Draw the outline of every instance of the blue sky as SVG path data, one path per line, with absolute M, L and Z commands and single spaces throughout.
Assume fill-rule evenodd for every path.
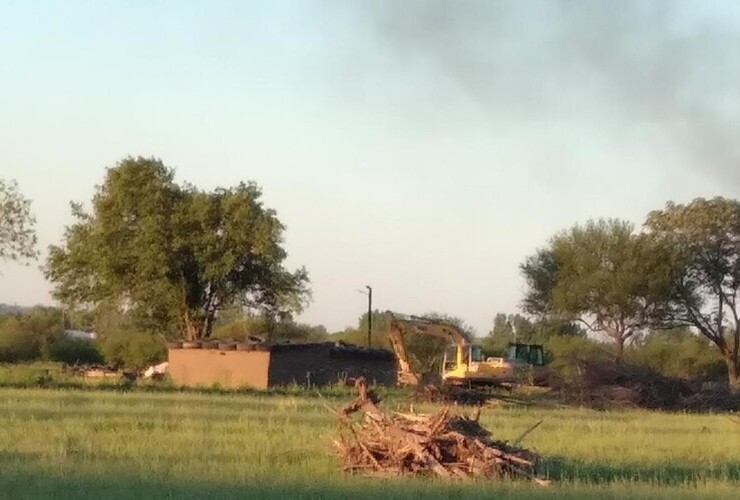
M 127 155 L 155 155 L 177 170 L 177 178 L 207 189 L 253 179 L 263 187 L 265 200 L 287 225 L 286 238 L 290 266 L 305 265 L 312 276 L 314 300 L 301 319 L 337 330 L 355 323 L 367 300 L 357 290 L 372 284 L 378 308 L 418 314 L 434 310 L 461 317 L 484 335 L 497 312 L 516 312 L 524 288 L 516 266 L 557 231 L 594 217 L 621 217 L 639 225 L 647 213 L 669 200 L 686 201 L 698 196 L 740 196 L 740 85 L 740 5 L 735 2 L 545 2 L 339 1 L 257 2 L 0 2 L 0 177 L 17 179 L 24 194 L 33 200 L 41 246 L 59 242 L 69 215 L 68 202 L 89 200 L 105 169 Z M 0 302 L 21 304 L 50 303 L 49 286 L 36 266 L 1 263 Z

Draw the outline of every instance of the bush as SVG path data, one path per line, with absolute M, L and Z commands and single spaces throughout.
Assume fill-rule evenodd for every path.
M 227 323 L 217 324 L 213 330 L 211 336 L 216 339 L 225 339 L 244 340 L 250 336 L 254 336 L 263 338 L 267 338 L 268 334 L 268 327 L 266 322 L 263 317 L 259 316 L 235 320 Z
M 0 362 L 21 362 L 40 359 L 46 360 L 50 358 L 50 346 L 61 337 L 63 329 L 61 312 L 54 308 L 35 307 L 24 314 L 10 315 L 0 317 Z
M 104 359 L 96 344 L 91 340 L 63 337 L 52 344 L 50 351 L 51 360 L 61 362 L 68 364 L 93 364 L 102 363 Z
M 38 339 L 33 335 L 27 332 L 24 327 L 23 323 L 19 318 L 13 317 L 9 317 L 4 319 L 0 325 L 0 362 L 10 362 L 14 363 L 32 360 L 38 358 L 40 354 L 40 349 Z
M 547 340 L 545 347 L 551 378 L 564 382 L 574 381 L 580 378 L 580 366 L 587 361 L 595 363 L 608 361 L 614 358 L 609 348 L 601 343 L 585 337 L 571 336 L 553 336 Z
M 253 336 L 276 342 L 283 341 L 324 341 L 328 339 L 328 334 L 324 326 L 316 326 L 288 321 L 270 321 L 263 316 L 255 316 L 217 324 L 210 337 L 218 339 L 246 340 L 249 336 Z
M 33 337 L 38 347 L 38 356 L 41 360 L 48 361 L 51 355 L 51 346 L 63 336 L 64 329 L 62 312 L 58 309 L 49 307 L 36 306 L 20 318 L 24 333 Z
M 166 358 L 167 349 L 164 339 L 157 335 L 146 332 L 131 332 L 123 330 L 117 330 L 105 334 L 99 339 L 98 344 L 106 362 L 113 365 L 129 368 L 140 369 L 162 361 Z
M 687 329 L 680 329 L 656 331 L 648 334 L 641 344 L 630 349 L 627 354 L 631 361 L 648 366 L 664 376 L 685 379 L 702 379 L 706 380 L 726 378 L 726 366 L 716 349 L 705 338 L 695 334 Z
M 329 338 L 330 341 L 346 343 L 361 346 L 367 346 L 367 331 L 365 330 L 353 328 L 348 328 L 342 331 L 332 334 Z M 371 342 L 373 347 L 388 349 L 392 348 L 385 331 L 381 331 L 379 332 L 373 331 L 371 337 Z

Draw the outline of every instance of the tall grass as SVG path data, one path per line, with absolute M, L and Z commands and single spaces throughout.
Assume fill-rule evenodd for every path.
M 539 418 L 545 421 L 525 442 L 545 456 L 543 469 L 557 484 L 545 490 L 526 483 L 489 483 L 410 480 L 370 480 L 343 475 L 330 449 L 335 420 L 322 399 L 267 394 L 123 393 L 0 388 L 0 492 L 9 497 L 101 498 L 234 497 L 310 498 L 383 497 L 475 498 L 495 493 L 508 498 L 622 498 L 626 497 L 649 498 L 735 498 L 740 486 L 740 426 L 721 415 L 660 414 L 641 411 L 608 413 L 585 410 L 493 409 L 483 412 L 483 423 L 502 439 L 512 439 Z M 385 407 L 403 409 L 401 401 L 391 399 Z

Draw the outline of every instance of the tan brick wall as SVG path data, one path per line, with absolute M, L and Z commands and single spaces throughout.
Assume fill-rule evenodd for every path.
M 216 384 L 226 388 L 236 388 L 248 386 L 259 389 L 264 389 L 268 387 L 268 372 L 270 353 L 259 351 L 225 351 L 213 349 L 169 349 L 169 374 L 175 384 L 185 386 L 199 386 L 210 387 Z

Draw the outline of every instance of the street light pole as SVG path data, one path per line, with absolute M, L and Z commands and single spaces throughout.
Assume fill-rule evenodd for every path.
M 371 347 L 371 343 L 372 321 L 372 287 L 368 285 L 365 286 L 368 290 L 368 319 L 367 342 L 367 348 Z

